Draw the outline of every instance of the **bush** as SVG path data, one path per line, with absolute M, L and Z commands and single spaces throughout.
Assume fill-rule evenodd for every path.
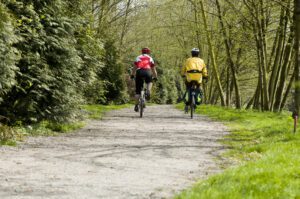
M 123 76 L 124 72 L 123 66 L 120 62 L 120 57 L 113 41 L 100 35 L 91 28 L 93 22 L 89 22 L 89 16 L 85 15 L 81 7 L 85 6 L 83 1 L 47 0 L 2 0 L 0 6 L 0 114 L 10 119 L 12 125 L 18 121 L 31 125 L 45 120 L 55 122 L 69 122 L 78 118 L 80 105 L 86 103 L 98 103 L 107 104 L 111 102 L 124 103 L 129 101 Z
M 17 136 L 17 134 L 12 128 L 5 125 L 1 125 L 0 123 L 0 142 L 3 143 L 7 143 L 9 141 L 15 140 Z
M 19 120 L 28 123 L 33 123 L 41 121 L 45 119 L 56 121 L 64 121 L 70 118 L 76 117 L 76 109 L 83 101 L 80 87 L 83 83 L 80 73 L 80 69 L 82 61 L 75 47 L 74 30 L 73 21 L 63 16 L 59 8 L 61 2 L 57 0 L 55 1 L 30 1 L 32 2 L 24 1 L 20 2 L 16 1 L 8 1 L 7 6 L 18 21 L 15 28 L 15 32 L 19 35 L 20 39 L 14 45 L 22 55 L 20 60 L 16 64 L 19 72 L 14 76 L 15 85 L 3 97 L 3 102 L 0 106 L 0 111 L 14 122 Z
M 15 65 L 19 58 L 19 54 L 16 48 L 12 47 L 12 46 L 18 39 L 14 32 L 14 28 L 10 17 L 7 10 L 1 2 L 0 3 L 0 19 L 1 17 L 0 24 L 0 105 L 3 100 L 3 98 L 11 89 L 16 83 L 15 77 L 18 70 L 18 69 Z

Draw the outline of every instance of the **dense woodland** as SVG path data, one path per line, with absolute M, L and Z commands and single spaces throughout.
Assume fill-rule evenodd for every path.
M 297 104 L 294 99 L 295 87 L 294 81 L 299 79 L 299 69 L 297 61 L 299 45 L 298 22 L 299 18 L 293 6 L 299 1 L 283 0 L 0 0 L 0 116 L 9 119 L 12 124 L 18 121 L 29 123 L 39 122 L 43 120 L 64 121 L 76 118 L 80 113 L 80 105 L 88 103 L 92 104 L 127 103 L 133 94 L 134 85 L 128 76 L 133 62 L 142 47 L 150 47 L 157 64 L 159 79 L 154 88 L 155 94 L 152 100 L 157 103 L 177 103 L 184 90 L 183 81 L 179 74 L 180 68 L 194 46 L 201 49 L 201 56 L 205 61 L 209 69 L 210 81 L 204 87 L 206 103 L 241 108 L 251 108 L 266 111 L 281 111 L 285 109 L 293 110 Z

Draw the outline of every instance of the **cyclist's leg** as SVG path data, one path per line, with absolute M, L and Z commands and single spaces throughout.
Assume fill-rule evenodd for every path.
M 188 97 L 188 100 L 186 104 L 189 105 L 191 102 L 192 92 L 191 94 L 192 82 L 187 82 L 186 80 L 186 85 Z
M 191 83 L 189 83 L 186 79 L 185 83 L 186 87 L 186 91 L 184 95 L 184 103 L 187 105 L 189 105 L 190 101 L 190 93 Z
M 196 95 L 196 104 L 199 105 L 201 104 L 203 99 L 202 96 L 203 96 L 201 88 L 201 84 L 199 83 L 197 84 Z
M 145 81 L 147 85 L 147 96 L 146 94 L 147 100 L 150 100 L 151 93 L 153 84 L 152 81 L 152 75 L 151 70 L 146 70 L 144 71 Z
M 184 109 L 185 113 L 188 113 L 189 107 L 191 100 L 191 91 L 190 93 L 191 89 L 191 83 L 190 83 L 186 81 L 185 80 L 186 90 L 186 91 L 184 95 L 184 99 L 185 107 Z
M 150 82 L 148 83 L 147 84 L 147 91 L 150 95 L 151 93 L 153 84 L 154 83 Z

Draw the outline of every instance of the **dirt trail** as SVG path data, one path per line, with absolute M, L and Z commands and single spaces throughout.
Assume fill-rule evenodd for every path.
M 199 116 L 192 121 L 188 116 L 170 106 L 152 106 L 147 108 L 144 119 L 140 119 L 131 109 L 126 109 L 109 113 L 103 121 L 93 121 L 85 128 L 75 133 L 57 137 L 47 137 L 30 138 L 23 144 L 16 148 L 0 147 L 0 199 L 25 198 L 86 199 L 99 198 L 115 199 L 170 198 L 182 190 L 191 186 L 199 179 L 220 171 L 215 162 L 215 157 L 224 149 L 217 141 L 226 133 L 225 127 L 219 123 L 211 121 L 204 117 Z

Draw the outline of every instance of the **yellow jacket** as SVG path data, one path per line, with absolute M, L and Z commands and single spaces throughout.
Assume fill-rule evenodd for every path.
M 182 76 L 186 76 L 187 81 L 189 82 L 193 81 L 197 81 L 200 83 L 202 83 L 202 78 L 204 77 L 208 77 L 208 74 L 206 66 L 204 62 L 201 58 L 196 57 L 192 57 L 192 58 L 187 59 L 182 69 L 181 74 Z

